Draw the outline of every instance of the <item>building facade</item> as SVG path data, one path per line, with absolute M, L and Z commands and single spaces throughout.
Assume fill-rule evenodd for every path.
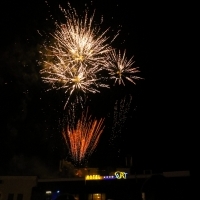
M 129 170 L 124 168 L 125 169 L 117 169 L 116 171 L 109 174 L 98 174 L 98 169 L 84 169 L 80 173 L 83 177 L 68 178 L 40 179 L 36 177 L 0 177 L 0 200 L 57 200 L 58 198 L 65 200 L 69 199 L 76 200 L 147 200 L 155 195 L 163 189 L 164 192 L 161 194 L 172 200 L 174 199 L 179 200 L 189 200 L 191 191 L 190 188 L 190 171 L 165 172 L 158 174 L 129 174 Z M 157 191 L 154 189 L 159 186 Z

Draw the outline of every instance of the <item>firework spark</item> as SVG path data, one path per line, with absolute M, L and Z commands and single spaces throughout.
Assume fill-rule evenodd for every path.
M 52 87 L 51 89 L 64 89 L 66 93 L 68 93 L 70 97 L 77 90 L 83 93 L 87 92 L 92 93 L 100 92 L 98 88 L 105 87 L 109 88 L 110 87 L 106 84 L 101 83 L 102 76 L 98 77 L 99 72 L 103 70 L 106 63 L 107 53 L 112 50 L 108 41 L 108 37 L 105 36 L 108 29 L 102 33 L 101 32 L 99 27 L 93 26 L 93 22 L 94 14 L 89 19 L 87 12 L 82 19 L 76 12 L 76 10 L 71 8 L 68 10 L 61 9 L 64 14 L 66 19 L 66 23 L 60 25 L 56 23 L 56 31 L 50 35 L 54 38 L 54 42 L 50 44 L 45 42 L 44 47 L 48 53 L 44 54 L 45 58 L 44 64 L 45 68 L 40 71 L 43 76 L 42 78 L 45 83 L 49 83 Z M 69 97 L 66 102 L 67 104 Z
M 113 121 L 112 132 L 110 141 L 110 145 L 113 145 L 114 140 L 118 137 L 120 137 L 120 134 L 122 130 L 124 124 L 127 118 L 128 111 L 129 111 L 132 100 L 132 96 L 130 94 L 129 96 L 125 96 L 125 97 L 119 100 L 120 99 L 117 99 L 114 106 Z
M 53 36 L 57 42 L 57 48 L 53 48 L 54 53 L 59 55 L 67 59 L 71 63 L 77 64 L 78 63 L 86 69 L 89 67 L 99 65 L 105 65 L 105 54 L 111 50 L 110 44 L 108 43 L 108 39 L 105 35 L 108 29 L 101 34 L 100 27 L 94 26 L 93 23 L 94 14 L 89 18 L 86 11 L 85 17 L 81 18 L 76 12 L 76 10 L 71 8 L 69 4 L 70 9 L 66 11 L 66 10 L 61 8 L 65 16 L 66 20 L 66 24 L 62 24 L 60 27 L 57 23 L 57 29 Z
M 84 159 L 92 154 L 92 153 L 96 147 L 99 140 L 100 136 L 103 131 L 104 127 L 103 126 L 104 118 L 99 119 L 101 120 L 94 119 L 93 120 L 91 116 L 88 116 L 88 112 L 83 112 L 82 116 L 78 121 L 75 127 L 73 129 L 69 124 L 67 127 L 62 133 L 63 136 L 69 150 L 71 156 L 74 162 L 78 164 L 81 164 Z
M 106 64 L 108 72 L 109 72 L 110 78 L 115 80 L 115 84 L 117 81 L 119 85 L 121 84 L 125 85 L 124 80 L 122 79 L 126 79 L 136 85 L 135 80 L 142 79 L 139 77 L 134 75 L 139 72 L 138 67 L 132 67 L 133 63 L 134 65 L 133 57 L 132 57 L 128 60 L 126 57 L 126 50 L 122 55 L 120 51 L 119 51 L 118 55 L 115 50 L 112 50 L 112 51 L 108 53 L 108 61 Z

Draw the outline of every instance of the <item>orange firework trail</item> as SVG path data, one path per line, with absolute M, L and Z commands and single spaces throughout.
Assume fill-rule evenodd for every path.
M 93 120 L 91 116 L 88 116 L 87 112 L 83 113 L 81 117 L 78 121 L 75 127 L 73 129 L 71 126 L 67 126 L 66 130 L 63 130 L 62 134 L 66 143 L 72 158 L 73 159 L 75 163 L 81 164 L 84 159 L 92 154 L 98 143 L 101 133 L 103 132 L 104 126 L 103 127 L 104 118 L 99 119 L 101 120 L 94 119 Z

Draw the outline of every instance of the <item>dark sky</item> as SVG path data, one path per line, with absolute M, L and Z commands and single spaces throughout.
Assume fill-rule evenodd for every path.
M 141 169 L 150 168 L 164 170 L 190 169 L 191 145 L 191 140 L 193 136 L 192 107 L 190 79 L 188 71 L 191 71 L 188 51 L 191 35 L 188 31 L 190 27 L 190 19 L 184 10 L 185 6 L 179 7 L 168 4 L 139 3 L 135 1 L 119 0 L 114 3 L 106 1 L 83 1 L 73 0 L 71 4 L 81 15 L 86 2 L 90 10 L 96 10 L 95 19 L 99 22 L 102 14 L 104 18 L 102 29 L 110 27 L 115 31 L 120 30 L 120 35 L 113 44 L 115 48 L 122 50 L 126 49 L 128 58 L 134 55 L 135 65 L 140 68 L 143 80 L 137 81 L 136 85 L 128 84 L 124 87 L 114 87 L 110 90 L 102 90 L 101 94 L 91 96 L 91 108 L 96 115 L 103 116 L 108 120 L 99 144 L 91 159 L 91 163 L 98 165 L 116 163 L 124 164 L 124 156 L 132 155 L 134 165 Z M 67 9 L 67 1 L 57 0 L 58 1 L 49 0 L 47 5 L 43 0 L 39 3 L 35 1 L 13 1 L 0 2 L 0 23 L 1 29 L 0 34 L 1 38 L 0 45 L 0 86 L 1 90 L 0 107 L 1 126 L 0 137 L 0 168 L 2 175 L 9 168 L 14 159 L 25 163 L 30 158 L 36 158 L 52 165 L 57 165 L 57 161 L 65 156 L 61 135 L 62 121 L 64 114 L 63 108 L 65 97 L 62 91 L 55 91 L 45 92 L 48 86 L 42 82 L 39 72 L 41 68 L 37 63 L 39 56 L 39 48 L 44 39 L 37 32 L 48 32 L 54 30 L 54 21 L 50 18 L 50 14 L 59 21 L 63 21 L 63 15 L 59 9 L 59 5 Z M 131 106 L 121 132 L 116 137 L 113 146 L 109 146 L 112 124 L 112 115 L 115 101 L 129 94 L 133 97 Z

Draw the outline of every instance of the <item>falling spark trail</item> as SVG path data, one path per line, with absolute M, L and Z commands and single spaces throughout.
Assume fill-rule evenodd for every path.
M 113 120 L 112 132 L 110 140 L 110 145 L 114 145 L 114 141 L 117 137 L 121 137 L 120 135 L 125 122 L 127 118 L 128 111 L 129 111 L 132 100 L 132 96 L 130 94 L 129 97 L 126 97 L 126 95 L 123 99 L 119 100 L 116 100 L 114 107 Z
M 84 112 L 83 113 L 81 117 L 78 121 L 76 125 L 77 126 L 71 127 L 73 126 L 69 125 L 63 130 L 62 134 L 71 156 L 73 160 L 76 164 L 81 164 L 83 161 L 85 159 L 92 154 L 92 153 L 95 149 L 99 140 L 100 136 L 103 131 L 104 127 L 103 126 L 104 118 L 99 119 L 101 120 L 93 119 L 92 120 L 92 116 L 88 116 L 88 111 Z

